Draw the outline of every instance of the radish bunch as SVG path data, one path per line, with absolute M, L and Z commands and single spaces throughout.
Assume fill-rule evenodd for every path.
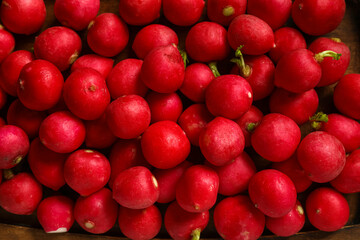
M 213 222 L 217 235 L 224 239 L 258 239 L 266 229 L 278 236 L 291 236 L 302 230 L 307 218 L 313 227 L 323 231 L 336 231 L 347 223 L 350 213 L 349 206 L 343 194 L 360 192 L 360 73 L 347 74 L 351 53 L 348 46 L 339 39 L 321 36 L 335 30 L 344 18 L 345 0 L 208 0 L 206 5 L 204 0 L 116 0 L 119 9 L 103 9 L 106 3 L 98 0 L 65 0 L 47 1 L 31 0 L 3 0 L 1 5 L 0 56 L 0 206 L 10 213 L 22 215 L 34 214 L 46 233 L 70 232 L 75 221 L 87 233 L 104 234 L 118 225 L 122 234 L 131 239 L 146 240 L 161 235 L 176 239 L 199 239 L 202 232 L 209 236 L 208 222 Z M 324 99 L 318 94 L 324 88 L 331 89 L 334 106 L 333 112 L 321 112 Z M 33 52 L 17 48 L 13 34 L 30 35 Z M 46 13 L 52 11 L 57 19 L 56 26 L 45 24 Z M 160 233 L 163 226 L 168 235 Z

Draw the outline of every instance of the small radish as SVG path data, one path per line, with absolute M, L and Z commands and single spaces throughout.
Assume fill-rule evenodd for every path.
M 157 200 L 159 196 L 159 187 L 156 179 L 152 173 L 146 167 L 140 166 L 136 166 L 125 170 L 119 173 L 113 183 L 113 197 L 121 206 L 133 209 L 143 209 L 149 207 L 154 204 Z
M 117 139 L 116 137 L 109 128 L 106 121 L 106 116 L 104 113 L 100 118 L 93 120 L 84 122 L 86 130 L 85 145 L 89 148 L 95 148 L 102 149 L 110 147 L 116 140 Z
M 106 79 L 113 67 L 114 61 L 113 59 L 104 57 L 94 54 L 86 54 L 76 59 L 76 61 L 72 64 L 71 68 L 71 72 L 73 72 L 78 69 L 83 68 L 91 68 L 97 71 Z
M 15 44 L 15 40 L 12 34 L 4 29 L 2 25 L 0 25 L 0 63 L 14 50 Z
M 247 1 L 245 0 L 208 0 L 207 3 L 207 15 L 209 19 L 213 22 L 215 22 L 221 24 L 225 26 L 228 26 L 232 20 L 233 19 L 239 15 L 244 14 L 246 11 Z
M 128 95 L 135 94 L 144 97 L 148 91 L 148 87 L 144 84 L 140 78 L 140 72 L 143 62 L 144 61 L 137 59 L 129 58 L 123 60 L 116 64 L 109 74 L 106 80 L 107 85 L 112 99 L 116 99 L 124 95 Z
M 127 237 L 134 240 L 144 240 L 153 239 L 160 231 L 162 223 L 162 217 L 159 209 L 154 205 L 151 206 L 144 209 L 131 209 L 120 206 L 119 209 L 118 221 L 121 232 Z
M 245 140 L 245 147 L 250 147 L 251 145 L 251 134 L 260 123 L 263 117 L 263 113 L 256 107 L 253 105 L 251 105 L 249 110 L 245 113 L 239 118 L 235 120 L 235 121 L 240 127 L 243 133 Z
M 292 18 L 295 24 L 304 32 L 308 34 L 317 36 L 326 34 L 336 29 L 341 22 L 343 18 L 345 13 L 346 5 L 345 0 L 294 0 L 292 8 Z
M 223 239 L 238 239 L 255 240 L 259 238 L 262 234 L 264 230 L 265 226 L 265 217 L 263 213 L 254 207 L 248 196 L 238 195 L 239 196 L 229 197 L 224 199 L 217 204 L 214 211 L 214 222 L 216 230 Z
M 294 207 L 296 203 L 297 194 L 296 189 L 294 184 L 288 176 L 281 172 L 273 169 L 267 169 L 258 172 L 251 178 L 248 189 L 249 195 L 256 208 L 257 208 L 261 211 L 267 216 L 276 218 L 277 217 L 281 217 L 289 213 Z
M 172 44 L 178 45 L 179 42 L 178 37 L 175 31 L 169 27 L 164 25 L 158 24 L 151 24 L 146 26 L 138 31 L 134 39 L 132 44 L 132 48 L 138 58 L 144 59 L 147 54 L 153 49 L 157 47 L 164 46 Z
M 95 234 L 101 234 L 106 232 L 110 230 L 115 224 L 117 219 L 118 213 L 118 206 L 115 200 L 112 199 L 112 192 L 106 188 L 102 188 L 102 189 L 86 197 L 79 197 L 76 201 L 74 208 L 74 217 L 77 223 L 86 231 Z
M 160 17 L 161 4 L 161 0 L 144 0 L 135 2 L 132 0 L 119 0 L 119 14 L 124 21 L 128 24 L 133 25 L 147 25 L 155 20 Z
M 142 136 L 141 141 L 141 146 L 145 159 L 153 166 L 160 169 L 166 169 L 174 167 L 184 161 L 188 156 L 190 152 L 190 143 L 185 133 L 178 124 L 172 121 L 159 121 L 149 126 L 145 131 Z
M 7 99 L 7 95 L 4 90 L 0 87 L 0 110 L 5 106 Z
M 172 121 L 177 122 L 178 119 L 183 110 L 183 106 L 182 101 L 178 94 L 174 92 L 172 93 L 160 93 L 154 92 L 152 91 L 147 94 L 146 98 L 145 98 L 149 105 L 151 113 L 151 121 L 152 123 L 160 121 L 168 120 Z
M 25 132 L 20 128 L 16 126 L 12 125 L 5 125 L 0 127 L 0 169 L 9 169 L 15 166 L 21 162 L 23 158 L 27 155 L 30 146 L 29 139 Z
M 219 24 L 212 22 L 207 21 L 203 21 L 193 26 L 189 31 L 186 37 L 185 44 L 188 55 L 194 60 L 198 62 L 207 62 L 218 61 L 222 60 L 226 58 L 230 50 L 229 44 L 227 38 L 227 32 L 225 28 Z
M 328 182 L 336 178 L 340 174 L 344 167 L 346 162 L 345 149 L 342 143 L 334 136 L 326 132 L 322 131 L 317 131 L 308 134 L 301 141 L 297 150 L 297 159 L 302 167 L 308 175 L 309 179 L 315 182 L 322 183 Z
M 162 0 L 162 10 L 166 19 L 172 23 L 178 26 L 189 26 L 194 24 L 199 21 L 203 11 L 205 4 L 205 0 Z
M 338 230 L 344 226 L 347 222 L 349 218 L 349 206 L 347 201 L 343 195 L 332 189 L 327 187 L 322 187 L 317 189 L 316 189 L 309 194 L 306 200 L 306 213 L 309 220 L 312 225 L 318 229 L 322 231 L 331 232 Z
M 176 201 L 172 202 L 167 208 L 165 212 L 164 221 L 165 227 L 172 239 L 176 240 L 199 239 L 201 233 L 206 227 L 209 221 L 209 211 L 206 211 L 198 213 L 187 212 L 180 207 Z
M 93 21 L 91 21 L 88 27 L 87 38 L 87 42 L 90 48 L 96 53 L 102 56 L 107 57 L 113 57 L 121 52 L 126 46 L 129 40 L 129 31 L 127 26 L 123 20 L 116 15 L 112 13 L 102 13 L 96 17 Z
M 65 196 L 53 196 L 45 198 L 41 201 L 37 209 L 37 218 L 40 224 L 43 228 L 46 233 L 61 233 L 68 232 L 72 226 L 75 220 L 73 210 L 74 206 L 74 202 L 69 198 Z

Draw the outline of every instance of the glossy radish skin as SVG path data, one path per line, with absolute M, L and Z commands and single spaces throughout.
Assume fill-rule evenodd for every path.
M 15 40 L 12 34 L 4 29 L 2 25 L 0 25 L 0 63 L 14 50 L 15 44 Z
M 144 61 L 137 59 L 129 58 L 123 60 L 116 64 L 109 74 L 106 80 L 107 85 L 112 99 L 116 99 L 124 95 L 128 95 L 135 94 L 144 97 L 148 91 L 148 87 L 144 84 L 140 78 L 140 72 L 143 62 Z
M 153 49 L 157 47 L 164 46 L 172 44 L 178 45 L 179 41 L 176 32 L 167 26 L 160 24 L 151 24 L 146 26 L 138 31 L 133 41 L 132 48 L 136 55 L 140 59 L 144 59 L 147 54 Z
M 271 50 L 274 46 L 274 36 L 273 31 L 269 25 L 258 17 L 248 14 L 242 14 L 233 19 L 229 26 L 228 31 L 228 40 L 231 48 L 235 50 L 242 45 L 244 46 L 241 50 L 244 54 L 253 55 L 261 55 L 266 53 Z
M 343 195 L 336 191 L 330 188 L 324 187 L 316 189 L 309 194 L 306 200 L 306 213 L 309 220 L 312 225 L 318 229 L 322 231 L 331 232 L 335 231 L 343 227 L 347 223 L 349 216 L 349 206 L 347 201 Z
M 86 197 L 79 197 L 76 201 L 74 208 L 74 217 L 77 223 L 86 231 L 95 234 L 101 234 L 106 232 L 110 230 L 115 224 L 117 219 L 118 213 L 118 206 L 115 200 L 112 199 L 112 192 L 106 188 L 102 188 L 102 189 Z
M 68 185 L 82 196 L 88 196 L 96 192 L 104 187 L 107 183 L 110 177 L 111 170 L 109 161 L 104 155 L 99 152 L 93 150 L 85 149 L 81 149 L 76 151 L 69 155 L 65 162 L 64 169 L 64 177 L 67 184 Z
M 240 126 L 240 127 L 243 133 L 245 140 L 245 147 L 247 147 L 251 146 L 251 135 L 254 130 L 260 123 L 263 117 L 263 113 L 258 108 L 253 105 L 251 105 L 249 110 L 245 113 L 239 118 L 234 121 Z
M 291 14 L 295 24 L 304 32 L 308 34 L 317 36 L 326 34 L 334 30 L 341 22 L 345 14 L 346 4 L 344 0 L 327 1 L 317 0 L 314 1 L 310 0 L 294 0 L 292 8 L 292 12 Z
M 24 215 L 29 215 L 33 213 L 36 209 L 42 198 L 42 185 L 36 181 L 34 177 L 31 174 L 23 172 L 25 173 L 20 173 L 12 177 L 10 172 L 10 179 L 5 181 L 1 183 L 0 188 L 0 206 L 7 211 L 13 214 Z
M 266 227 L 273 233 L 278 236 L 286 237 L 291 236 L 299 232 L 303 227 L 305 223 L 305 215 L 304 210 L 300 202 L 297 199 L 296 204 L 292 210 L 287 214 L 283 217 L 277 218 L 266 217 Z
M 308 175 L 309 179 L 315 182 L 322 183 L 328 182 L 336 178 L 340 174 L 344 167 L 346 162 L 345 149 L 342 143 L 334 136 L 326 132 L 322 131 L 317 131 L 309 134 L 304 138 L 302 140 L 297 150 L 297 158 L 301 166 L 305 171 Z
M 246 11 L 247 1 L 245 0 L 211 0 L 207 1 L 207 15 L 212 22 L 215 22 L 225 26 L 228 26 L 232 20 L 233 19 L 239 15 L 244 14 Z
M 297 194 L 296 189 L 294 184 L 288 176 L 281 172 L 273 169 L 267 169 L 258 172 L 251 178 L 248 189 L 249 195 L 256 208 L 263 212 L 266 216 L 273 217 L 281 217 L 289 213 L 294 207 L 296 203 Z
M 188 156 L 190 152 L 190 142 L 187 137 L 185 133 L 178 124 L 172 121 L 160 121 L 151 125 L 147 128 L 142 136 L 141 141 L 141 146 L 145 159 L 153 166 L 160 169 L 166 169 L 174 167 L 184 161 Z
M 264 158 L 270 161 L 275 162 L 279 162 L 283 161 L 287 159 L 294 154 L 300 142 L 301 136 L 300 128 L 292 119 L 281 114 L 275 113 L 271 113 L 264 116 L 261 122 L 255 129 L 251 137 L 251 144 L 255 151 Z
M 91 148 L 103 149 L 109 147 L 115 142 L 117 138 L 116 137 L 109 128 L 106 121 L 106 116 L 104 113 L 100 118 L 93 120 L 84 122 L 86 130 L 86 132 L 85 143 L 86 147 Z
M 131 0 L 120 0 L 119 3 L 119 14 L 124 21 L 128 24 L 133 25 L 146 25 L 152 22 L 158 18 L 160 17 L 161 1 L 162 0 L 147 0 L 143 1 L 135 2 Z
M 160 231 L 162 223 L 162 217 L 160 212 L 156 205 L 153 205 L 149 207 L 144 209 L 131 209 L 120 206 L 119 210 L 118 221 L 121 232 L 127 237 L 131 239 L 138 240 L 142 240 L 153 239 Z
M 224 199 L 217 204 L 214 211 L 214 219 L 215 227 L 219 235 L 224 239 L 242 239 L 255 240 L 259 238 L 263 232 L 265 227 L 265 217 L 263 213 L 254 207 L 248 196 L 238 195 L 239 196 L 229 197 Z
M 127 26 L 123 20 L 116 15 L 112 13 L 104 13 L 99 15 L 92 21 L 90 23 L 88 27 L 87 38 L 87 42 L 89 46 L 95 53 L 105 57 L 113 57 L 121 52 L 126 46 L 129 40 L 129 31 Z
M 1 20 L 5 27 L 10 31 L 14 33 L 28 35 L 32 34 L 36 32 L 41 28 L 45 21 L 46 15 L 46 9 L 45 4 L 43 0 L 30 0 L 32 1 L 24 0 L 7 0 L 2 2 L 0 9 Z
M 50 114 L 47 118 L 46 117 L 40 126 L 39 133 L 39 137 L 41 142 L 48 148 L 53 151 L 60 153 L 69 153 L 74 151 L 81 146 L 85 139 L 85 135 L 86 131 L 84 124 L 81 120 L 69 112 L 67 111 L 61 111 Z
M 203 11 L 205 4 L 205 0 L 162 0 L 162 10 L 166 19 L 172 23 L 179 26 L 189 26 L 194 24 L 199 21 Z
M 0 127 L 0 169 L 9 169 L 19 164 L 22 160 L 27 154 L 29 150 L 30 143 L 28 137 L 24 131 L 20 128 L 16 126 L 12 125 L 5 125 Z
M 73 210 L 74 206 L 74 202 L 69 198 L 65 196 L 53 196 L 45 198 L 41 201 L 37 209 L 37 218 L 46 233 L 60 233 L 67 232 L 72 226 L 75 220 Z
M 54 6 L 54 12 L 55 16 L 60 23 L 65 26 L 73 29 L 77 31 L 84 30 L 89 24 L 97 15 L 99 11 L 100 7 L 100 0 L 56 0 Z
M 167 120 L 177 122 L 178 119 L 183 110 L 183 106 L 182 101 L 178 94 L 174 92 L 172 93 L 163 93 L 151 92 L 147 94 L 146 98 L 145 98 L 149 105 L 151 113 L 151 121 L 152 123 L 160 121 L 163 121 Z
M 205 128 L 201 132 L 199 138 L 199 143 L 200 149 L 207 161 L 216 166 L 223 166 L 231 161 L 241 153 L 242 153 L 245 145 L 245 141 L 244 136 L 241 129 L 239 125 L 233 121 L 222 117 L 217 117 L 210 122 L 209 122 Z
M 33 60 L 34 58 L 33 54 L 31 52 L 24 50 L 19 50 L 11 53 L 4 59 L 0 66 L 0 87 L 8 94 L 13 96 L 17 96 L 17 85 L 20 72 L 24 65 L 25 65 Z
M 63 154 L 54 152 L 45 147 L 40 141 L 38 137 L 31 142 L 28 158 L 28 162 L 31 170 L 37 180 L 43 185 L 55 191 L 59 190 L 63 186 L 65 185 L 64 170 L 64 164 L 69 154 Z
M 219 61 L 225 59 L 228 54 L 230 50 L 229 44 L 227 38 L 227 32 L 225 28 L 219 24 L 212 22 L 207 21 L 203 21 L 193 26 L 189 31 L 186 37 L 185 43 L 186 51 L 190 57 L 194 60 L 198 62 L 204 62 Z
M 55 106 L 59 100 L 61 96 L 64 83 L 63 77 L 57 67 L 53 64 L 45 60 L 37 59 L 25 65 L 22 69 L 20 73 L 19 78 L 17 85 L 17 94 L 20 100 L 23 104 L 26 107 L 33 110 L 41 111 L 49 109 Z
M 116 178 L 113 183 L 113 199 L 122 206 L 133 209 L 143 209 L 149 207 L 154 204 L 157 200 L 159 196 L 159 187 L 156 179 L 152 173 L 146 167 L 140 166 L 136 166 L 125 170 L 118 174 Z
M 199 212 L 201 213 L 195 213 L 186 211 L 180 207 L 176 201 L 173 201 L 168 207 L 165 212 L 164 221 L 165 227 L 172 239 L 177 240 L 185 240 L 193 238 L 196 236 L 200 237 L 201 231 L 205 229 L 209 221 L 209 211 Z
M 71 72 L 73 72 L 78 69 L 85 68 L 91 68 L 97 71 L 106 79 L 113 67 L 114 61 L 113 59 L 104 57 L 94 54 L 88 54 L 84 55 L 80 56 L 82 57 L 77 58 L 75 62 L 71 65 Z

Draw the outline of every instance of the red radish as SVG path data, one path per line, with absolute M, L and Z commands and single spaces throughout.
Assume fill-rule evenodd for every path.
M 266 22 L 255 16 L 248 14 L 242 14 L 233 19 L 229 26 L 228 31 L 228 40 L 230 45 L 235 51 L 238 47 L 243 46 L 242 51 L 244 54 L 253 55 L 260 55 L 264 54 L 269 51 L 274 47 L 274 35 L 272 30 L 270 26 Z
M 164 46 L 172 44 L 178 45 L 179 41 L 176 32 L 167 26 L 159 24 L 151 24 L 146 26 L 138 31 L 134 39 L 132 44 L 132 48 L 138 58 L 144 59 L 147 54 L 153 49 L 157 47 Z
M 47 114 L 44 112 L 31 110 L 27 108 L 17 99 L 16 98 L 10 105 L 8 109 L 7 116 L 7 122 L 8 124 L 17 126 L 23 129 L 30 139 L 32 139 L 38 136 L 39 129 L 42 121 L 46 118 Z
M 345 165 L 346 160 L 345 151 L 343 144 L 334 136 L 326 132 L 322 131 L 319 131 L 310 133 L 303 138 L 297 150 L 297 159 L 302 167 L 305 171 L 310 179 L 315 182 L 322 183 L 328 182 L 336 178 L 340 174 L 343 169 Z
M 45 60 L 38 59 L 28 63 L 22 69 L 20 73 L 19 78 L 17 85 L 17 94 L 20 100 L 24 106 L 30 109 L 40 111 L 46 110 L 54 107 L 59 100 L 62 93 L 62 89 L 64 84 L 64 79 L 57 67 L 51 63 Z
M 19 164 L 22 160 L 27 154 L 29 150 L 30 143 L 28 137 L 24 131 L 20 128 L 16 126 L 12 125 L 5 125 L 0 127 L 0 169 L 9 169 Z
M 280 162 L 285 160 L 291 157 L 295 152 L 299 144 L 301 138 L 301 134 L 299 126 L 290 118 L 284 115 L 276 113 L 271 113 L 264 116 L 261 122 L 255 129 L 251 136 L 251 144 L 254 149 L 259 155 L 268 160 L 274 162 Z
M 148 91 L 147 86 L 141 81 L 140 76 L 140 72 L 143 62 L 142 60 L 129 58 L 121 61 L 117 64 L 115 66 L 111 71 L 109 75 L 106 80 L 107 85 L 112 99 L 116 99 L 124 95 L 128 95 L 135 94 L 144 97 Z
M 176 240 L 199 239 L 201 233 L 206 227 L 209 221 L 209 211 L 206 211 L 198 213 L 187 212 L 180 207 L 176 201 L 172 202 L 167 208 L 165 212 L 164 221 L 165 227 L 172 239 Z
M 330 183 L 335 189 L 342 193 L 353 193 L 360 192 L 360 185 L 359 170 L 360 164 L 359 166 L 360 160 L 360 149 L 357 149 L 348 155 L 346 161 L 345 166 L 341 173 L 333 180 Z
M 251 135 L 254 130 L 260 123 L 263 117 L 263 113 L 256 107 L 253 105 L 251 105 L 249 110 L 245 113 L 239 118 L 235 120 L 236 122 L 240 127 L 243 133 L 245 140 L 245 147 L 247 147 L 251 146 Z
M 293 120 L 299 125 L 306 123 L 310 117 L 314 115 L 318 107 L 319 103 L 319 98 L 316 91 L 313 89 L 300 93 L 295 93 L 287 91 L 281 88 L 277 88 L 272 93 L 269 101 L 270 111 L 274 113 L 279 113 L 285 115 Z
M 159 187 L 156 179 L 152 173 L 146 167 L 140 166 L 136 166 L 125 170 L 118 174 L 116 178 L 113 183 L 113 197 L 121 206 L 133 209 L 143 209 L 149 207 L 154 204 L 157 200 L 159 196 Z
M 207 3 L 207 15 L 210 20 L 217 23 L 221 24 L 225 26 L 228 26 L 232 20 L 233 19 L 239 15 L 244 14 L 246 11 L 247 1 L 245 0 L 208 0 Z
M 176 196 L 176 186 L 179 180 L 183 174 L 186 170 L 188 168 L 193 165 L 189 161 L 185 161 L 173 168 L 167 169 L 156 169 L 152 172 L 157 180 L 159 186 L 160 194 L 159 192 L 159 197 L 157 201 L 159 203 L 169 203 L 175 200 Z
M 158 208 L 154 205 L 144 209 L 131 209 L 120 206 L 119 211 L 118 221 L 121 232 L 127 237 L 134 240 L 142 240 L 153 239 L 160 231 L 162 223 L 162 217 L 160 212 Z
M 162 0 L 162 10 L 166 19 L 172 23 L 179 26 L 189 26 L 194 24 L 199 21 L 203 11 L 205 4 L 205 0 Z
M 28 63 L 32 61 L 34 58 L 33 54 L 31 52 L 24 50 L 20 50 L 13 52 L 4 59 L 0 66 L 0 87 L 8 94 L 13 96 L 17 96 L 17 84 L 21 69 Z
M 60 23 L 65 26 L 73 29 L 77 31 L 84 30 L 88 25 L 97 15 L 100 8 L 100 0 L 56 0 L 54 6 L 54 12 L 55 16 Z
M 113 59 L 104 57 L 94 54 L 86 54 L 76 59 L 76 61 L 72 64 L 71 68 L 71 72 L 73 72 L 81 68 L 91 68 L 97 71 L 106 79 L 113 67 L 114 61 Z
M 127 26 L 123 20 L 116 15 L 112 13 L 104 13 L 99 15 L 92 21 L 90 23 L 88 27 L 87 38 L 87 42 L 90 48 L 96 53 L 105 57 L 112 57 L 120 53 L 126 46 L 128 42 L 129 38 L 129 31 Z
M 106 232 L 110 230 L 115 224 L 117 219 L 118 213 L 118 206 L 115 200 L 112 199 L 112 192 L 106 188 L 102 188 L 102 189 L 86 197 L 79 197 L 76 202 L 74 208 L 74 217 L 77 223 L 86 231 L 95 234 L 101 234 Z
M 291 13 L 292 1 L 290 0 L 248 0 L 247 5 L 247 13 L 258 17 L 266 22 L 274 30 L 279 28 L 285 24 L 289 18 Z
M 276 63 L 278 62 L 283 55 L 297 49 L 302 49 L 307 48 L 307 45 L 304 37 L 301 32 L 294 28 L 288 27 L 282 27 L 284 28 L 280 28 L 274 32 L 274 36 L 275 46 L 269 51 L 269 55 L 272 60 Z
M 200 149 L 205 158 L 212 164 L 216 166 L 223 166 L 231 161 L 241 153 L 243 152 L 244 147 L 245 143 L 244 136 L 241 129 L 239 125 L 233 121 L 222 117 L 217 117 L 210 122 L 209 122 L 205 128 L 201 132 L 199 138 L 199 143 Z
M 216 78 L 212 81 L 210 83 L 206 89 L 205 94 L 205 102 L 209 112 L 216 116 L 220 116 L 231 119 L 236 119 L 242 116 L 246 112 L 248 111 L 253 101 L 253 93 L 250 84 L 243 78 L 237 75 L 229 74 L 227 75 L 223 75 Z
M 148 127 L 150 123 L 151 117 L 150 109 L 148 103 L 141 97 L 137 95 L 126 95 L 118 98 L 109 104 L 106 110 L 106 120 L 109 127 L 115 136 L 125 139 L 130 139 L 135 138 L 141 135 Z
M 347 222 L 349 218 L 349 207 L 348 203 L 343 195 L 334 190 L 330 188 L 324 187 L 316 189 L 309 194 L 306 200 L 306 210 L 307 216 L 311 224 L 315 227 L 322 231 L 331 232 L 338 230 L 344 226 Z
M 305 190 L 309 188 L 312 183 L 312 182 L 308 177 L 306 173 L 302 168 L 298 162 L 296 156 L 296 154 L 295 154 L 285 161 L 272 163 L 271 167 L 274 169 L 284 173 L 285 174 L 292 180 L 298 193 L 304 192 Z
M 40 141 L 38 137 L 31 142 L 30 149 L 28 156 L 28 162 L 31 170 L 37 180 L 43 185 L 55 191 L 59 190 L 63 186 L 65 185 L 64 170 L 64 164 L 69 154 L 63 154 L 54 152 L 45 147 Z
M 145 131 L 142 136 L 141 141 L 141 146 L 145 159 L 153 166 L 160 169 L 166 169 L 174 167 L 184 161 L 188 156 L 190 152 L 190 143 L 185 133 L 178 124 L 172 121 L 159 121 L 149 126 Z
M 34 53 L 36 58 L 46 60 L 54 64 L 61 71 L 68 69 L 72 63 L 76 60 L 80 53 L 82 48 L 82 43 L 80 38 L 78 34 L 74 31 L 66 27 L 57 26 L 49 28 L 44 31 L 35 39 L 34 48 Z
M 228 196 L 235 195 L 246 191 L 248 187 L 249 182 L 251 178 L 256 172 L 256 167 L 253 161 L 246 152 L 242 152 L 242 153 L 229 163 L 223 166 L 218 167 L 214 166 L 209 166 L 216 171 L 219 177 L 219 193 L 223 195 Z
M 109 128 L 106 121 L 106 116 L 104 113 L 100 118 L 93 120 L 89 121 L 85 121 L 86 134 L 85 141 L 85 145 L 89 148 L 97 148 L 101 149 L 109 147 L 115 142 L 117 138 L 115 136 Z
M 321 81 L 317 84 L 317 87 L 327 86 L 332 84 L 336 82 L 341 79 L 348 67 L 350 62 L 350 51 L 349 47 L 338 38 L 330 38 L 320 37 L 313 41 L 309 46 L 309 50 L 315 53 L 319 53 L 327 50 L 331 50 L 341 55 L 340 60 L 334 61 L 330 58 L 324 58 L 320 63 L 322 71 Z
M 257 208 L 261 211 L 267 216 L 276 218 L 277 217 L 281 217 L 289 213 L 294 207 L 296 203 L 297 194 L 296 189 L 294 184 L 288 176 L 281 172 L 273 169 L 267 169 L 258 172 L 251 178 L 248 189 L 249 195 L 256 208 Z
M 46 15 L 46 9 L 45 4 L 43 0 L 7 0 L 2 2 L 0 9 L 1 20 L 5 27 L 10 31 L 14 33 L 30 35 L 36 32 L 41 28 L 45 21 Z
M 310 35 L 315 35 L 317 36 L 326 34 L 336 29 L 341 22 L 345 14 L 346 4 L 344 0 L 304 0 L 294 0 L 292 8 L 292 18 L 297 26 L 304 32 Z
M 165 46 L 157 47 L 147 54 L 142 65 L 140 73 L 140 79 L 144 82 L 146 86 L 155 91 L 161 93 L 170 93 L 175 91 L 179 89 L 183 83 L 185 72 L 184 61 L 176 45 L 172 44 Z
M 45 198 L 41 201 L 37 209 L 37 218 L 46 233 L 60 233 L 67 232 L 72 226 L 75 221 L 73 211 L 74 206 L 74 202 L 69 198 L 65 196 L 53 196 Z
M 203 212 L 208 210 L 214 206 L 216 201 L 219 187 L 219 178 L 217 174 L 214 170 L 209 167 L 202 165 L 195 165 L 186 169 L 186 170 L 178 181 L 176 188 L 176 200 L 179 205 L 185 210 L 189 212 Z
M 206 64 L 200 63 L 195 63 L 186 67 L 185 72 L 184 80 L 182 85 L 180 89 L 179 89 L 186 97 L 195 102 L 204 102 L 205 100 L 205 90 L 211 81 L 215 78 L 214 75 L 211 70 Z
M 7 211 L 13 214 L 24 215 L 29 215 L 33 213 L 36 209 L 42 198 L 42 186 L 34 178 L 31 174 L 27 173 L 20 173 L 14 176 L 11 172 L 11 170 L 7 171 L 4 171 L 4 176 L 7 180 L 1 183 L 0 188 L 0 206 Z
M 0 109 L 1 109 L 5 106 L 7 98 L 7 95 L 1 87 L 0 88 Z
M 214 212 L 214 221 L 216 230 L 223 239 L 240 239 L 255 240 L 259 238 L 263 232 L 265 227 L 265 217 L 263 213 L 254 207 L 250 200 L 248 196 L 238 195 L 239 196 L 225 198 L 216 205 Z
M 195 24 L 189 31 L 186 37 L 185 44 L 187 52 L 192 59 L 198 62 L 206 62 L 217 61 L 222 60 L 226 58 L 230 50 L 229 44 L 227 38 L 227 32 L 225 28 L 219 24 L 213 22 L 206 21 Z
M 0 63 L 14 50 L 15 44 L 15 40 L 12 34 L 4 29 L 2 25 L 0 25 Z
M 348 116 L 357 120 L 360 120 L 360 83 L 359 78 L 360 80 L 360 74 L 348 74 L 341 78 L 339 82 L 336 86 L 334 90 L 333 96 L 333 100 L 336 108 L 342 113 Z
M 84 124 L 81 120 L 69 112 L 67 111 L 61 111 L 50 114 L 47 118 L 46 117 L 40 126 L 39 132 L 39 136 L 40 140 L 46 147 L 55 152 L 62 153 L 69 153 L 74 151 L 81 146 L 85 139 L 85 134 L 86 132 Z
M 151 121 L 152 123 L 160 121 L 168 120 L 172 121 L 177 122 L 178 119 L 183 110 L 183 106 L 182 101 L 178 94 L 174 92 L 172 93 L 159 93 L 155 92 L 151 91 L 153 92 L 148 93 L 145 99 L 148 103 L 150 108 L 151 114 Z
M 107 183 L 110 177 L 111 170 L 109 161 L 104 155 L 99 152 L 92 150 L 86 149 L 82 149 L 76 151 L 69 155 L 65 162 L 64 169 L 64 177 L 67 184 L 68 185 L 82 196 L 87 196 L 96 192 L 104 187 Z
M 199 137 L 201 132 L 210 121 L 214 118 L 207 109 L 205 105 L 203 104 L 195 104 L 190 106 L 182 112 L 178 120 L 178 123 L 182 129 L 183 129 L 187 136 L 191 144 L 195 146 L 199 146 Z
M 135 2 L 131 0 L 120 0 L 119 3 L 119 14 L 124 21 L 129 24 L 132 25 L 146 25 L 152 22 L 158 18 L 160 17 L 161 1 L 162 0 L 146 0 Z
M 289 213 L 282 217 L 278 218 L 276 218 L 266 217 L 266 227 L 273 233 L 278 236 L 286 237 L 291 236 L 299 232 L 303 227 L 305 223 L 305 217 L 304 210 L 300 202 L 298 201 L 297 201 L 295 206 L 294 207 Z

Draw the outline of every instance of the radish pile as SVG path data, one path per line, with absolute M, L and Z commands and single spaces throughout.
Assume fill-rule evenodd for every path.
M 0 207 L 11 213 L 21 215 L 36 214 L 39 223 L 47 233 L 70 232 L 74 222 L 88 233 L 102 234 L 117 226 L 126 238 L 144 240 L 161 235 L 177 239 L 197 239 L 212 227 L 222 239 L 257 239 L 267 230 L 278 236 L 291 236 L 302 230 L 306 216 L 312 226 L 323 231 L 336 231 L 348 223 L 350 208 L 343 194 L 360 192 L 360 73 L 345 74 L 350 62 L 350 48 L 338 38 L 329 38 L 322 36 L 336 29 L 344 18 L 345 0 L 207 0 L 169 0 L 119 1 L 119 10 L 100 13 L 101 2 L 97 0 L 57 0 L 49 7 L 41 0 L 3 0 L 0 9 L 0 107 L 2 114 L 0 118 Z M 323 86 L 333 90 L 334 112 L 318 112 L 321 101 L 317 93 Z M 33 52 L 16 48 L 13 34 L 33 36 Z M 50 7 L 58 21 L 52 26 L 40 32 Z M 117 58 L 127 50 L 126 46 L 132 49 L 129 58 Z M 313 41 L 305 41 L 311 34 Z M 163 226 L 167 233 L 159 232 Z

